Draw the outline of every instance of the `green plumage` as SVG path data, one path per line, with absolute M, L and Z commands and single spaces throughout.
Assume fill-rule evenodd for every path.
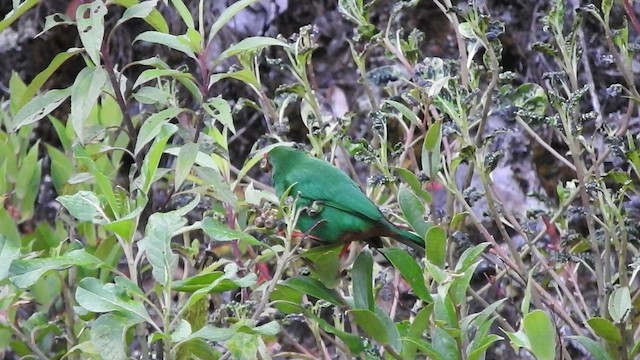
M 327 243 L 363 240 L 376 247 L 382 246 L 379 236 L 391 237 L 414 249 L 424 249 L 424 240 L 413 233 L 400 229 L 386 219 L 379 209 L 358 187 L 345 173 L 325 161 L 311 157 L 303 152 L 281 145 L 271 150 L 268 155 L 268 161 L 272 168 L 273 181 L 277 195 L 281 196 L 292 185 L 291 196 L 300 195 L 297 206 L 309 209 L 302 212 L 298 221 L 297 228 Z

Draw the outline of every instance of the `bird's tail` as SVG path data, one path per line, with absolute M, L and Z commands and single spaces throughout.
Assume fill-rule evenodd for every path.
M 393 226 L 392 232 L 395 233 L 391 236 L 398 241 L 416 250 L 424 251 L 425 247 L 425 240 L 419 236 L 413 233 L 399 228 L 395 226 Z

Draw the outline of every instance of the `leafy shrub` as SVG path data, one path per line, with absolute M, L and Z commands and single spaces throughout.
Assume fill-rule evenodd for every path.
M 222 27 L 256 0 L 241 0 L 226 9 L 208 28 L 203 25 L 203 6 L 193 15 L 182 0 L 171 1 L 187 32 L 173 35 L 157 1 L 94 1 L 78 6 L 73 19 L 61 14 L 48 16 L 43 32 L 60 25 L 78 29 L 81 46 L 56 55 L 48 67 L 26 85 L 14 72 L 0 122 L 0 198 L 5 204 L 0 209 L 0 346 L 13 355 L 43 358 L 220 358 L 323 357 L 483 359 L 489 348 L 501 342 L 548 360 L 578 348 L 598 359 L 633 358 L 640 348 L 634 316 L 637 272 L 635 227 L 625 207 L 634 195 L 639 162 L 635 138 L 626 130 L 639 98 L 632 67 L 635 45 L 629 41 L 627 22 L 612 29 L 612 1 L 567 12 L 564 1 L 554 1 L 543 20 L 548 39 L 533 46 L 557 69 L 535 83 L 517 83 L 518 75 L 501 69 L 503 25 L 474 2 L 462 11 L 446 0 L 435 2 L 454 29 L 460 57 L 455 61 L 423 56 L 419 47 L 424 34 L 391 30 L 396 17 L 416 2 L 396 2 L 385 29 L 372 24 L 369 7 L 357 0 L 339 0 L 339 10 L 355 27 L 355 36 L 348 44 L 370 107 L 366 114 L 371 130 L 365 139 L 350 138 L 350 126 L 361 114 L 338 116 L 325 111 L 311 72 L 316 38 L 311 25 L 290 38 L 248 37 L 213 56 L 211 45 Z M 426 240 L 426 256 L 390 246 L 374 251 L 355 247 L 345 261 L 337 246 L 307 247 L 294 230 L 299 211 L 288 195 L 278 199 L 268 186 L 247 176 L 270 148 L 257 145 L 240 170 L 231 165 L 229 139 L 238 133 L 234 115 L 243 105 L 260 112 L 273 140 L 287 141 L 287 108 L 296 103 L 312 156 L 354 158 L 372 174 L 366 191 L 396 221 L 405 223 Z M 558 202 L 543 209 L 528 209 L 532 218 L 546 225 L 539 229 L 505 203 L 492 177 L 506 154 L 495 144 L 513 129 L 488 127 L 495 117 L 507 117 L 549 154 L 574 172 L 570 180 L 553 187 Z M 599 120 L 599 134 L 585 131 L 586 124 L 606 115 L 587 101 L 590 86 L 580 76 L 583 55 L 581 28 L 585 17 L 600 23 L 607 48 L 625 85 L 612 84 L 609 93 L 625 93 L 630 107 L 617 128 Z M 133 19 L 144 20 L 151 29 L 136 36 L 132 46 L 155 44 L 179 53 L 192 68 L 171 66 L 157 56 L 115 65 L 110 37 Z M 45 156 L 49 160 L 51 181 L 62 209 L 51 222 L 33 223 Z M 85 64 L 69 88 L 43 90 L 45 83 L 66 61 L 81 56 Z M 210 94 L 213 85 L 226 80 L 240 81 L 254 92 L 254 100 L 234 101 Z M 272 94 L 264 90 L 262 63 L 274 65 L 292 80 Z M 60 147 L 32 139 L 33 128 L 45 120 L 53 124 Z M 1 32 L 38 1 L 14 2 L 14 9 L 0 24 Z M 498 270 L 483 287 L 471 285 L 483 260 Z M 290 335 L 287 329 L 302 322 L 314 347 L 306 348 Z M 539 128 L 550 130 L 569 150 L 563 155 L 538 133 Z M 374 51 L 384 51 L 391 64 L 371 69 L 368 64 Z M 522 296 L 487 297 L 489 289 L 515 288 Z M 583 233 L 570 232 L 571 214 L 577 214 L 587 226 Z M 206 243 L 219 258 L 203 266 L 200 256 Z M 57 119 L 51 112 L 69 101 L 68 119 Z M 604 163 L 620 157 L 626 167 L 605 172 Z M 105 27 L 105 19 L 118 8 L 126 8 L 114 25 Z M 444 187 L 447 199 L 439 205 L 431 188 Z M 410 302 L 399 299 L 400 284 L 410 287 Z M 232 59 L 237 63 L 224 73 L 212 70 Z M 375 259 L 379 251 L 392 266 L 381 267 Z M 163 186 L 171 200 L 159 201 L 155 196 Z M 597 135 L 607 140 L 604 148 L 595 148 Z M 482 239 L 473 243 L 468 238 L 473 230 Z M 517 317 L 506 319 L 500 314 L 515 310 Z M 126 78 L 132 68 L 139 69 L 134 80 Z M 513 233 L 522 238 L 524 245 L 515 243 Z M 268 58 L 265 49 L 282 58 Z M 361 174 L 349 165 L 354 179 Z

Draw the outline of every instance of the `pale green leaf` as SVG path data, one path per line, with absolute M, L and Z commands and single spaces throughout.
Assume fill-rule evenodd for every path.
M 148 118 L 143 123 L 138 134 L 137 141 L 134 151 L 134 154 L 138 154 L 146 144 L 155 139 L 160 133 L 164 124 L 166 124 L 172 119 L 179 115 L 185 109 L 172 107 L 153 114 Z
M 13 131 L 17 131 L 21 127 L 36 122 L 53 111 L 58 108 L 58 106 L 70 96 L 71 92 L 71 88 L 61 89 L 50 90 L 41 95 L 38 95 L 21 108 L 16 115 L 13 121 Z
M 177 157 L 176 171 L 175 176 L 174 188 L 177 190 L 179 189 L 184 181 L 191 171 L 192 167 L 195 163 L 196 157 L 199 151 L 199 146 L 195 143 L 187 143 L 181 147 Z
M 103 1 L 94 1 L 88 4 L 82 4 L 77 7 L 76 12 L 76 19 L 78 32 L 82 43 L 88 55 L 95 65 L 100 65 L 100 54 L 103 41 L 104 31 L 104 18 L 107 13 L 107 8 Z
M 102 206 L 98 197 L 92 192 L 83 190 L 71 195 L 67 195 L 59 196 L 56 200 L 66 208 L 72 216 L 81 221 L 97 222 L 101 220 L 107 220 L 103 216 Z
M 89 311 L 99 313 L 116 312 L 133 319 L 142 320 L 153 323 L 142 302 L 134 300 L 124 295 L 119 287 L 112 283 L 103 284 L 99 279 L 88 277 L 81 280 L 80 281 L 76 290 L 75 298 L 79 305 Z
M 5 279 L 9 274 L 9 270 L 11 265 L 13 261 L 17 259 L 20 253 L 20 244 L 17 240 L 12 237 L 8 237 L 3 234 L 0 234 L 0 281 Z

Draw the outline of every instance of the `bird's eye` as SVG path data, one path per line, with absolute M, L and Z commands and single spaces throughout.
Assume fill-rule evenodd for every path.
M 270 163 L 269 162 L 267 157 L 265 157 L 261 160 L 260 165 L 260 169 L 264 172 L 270 172 L 272 167 Z

